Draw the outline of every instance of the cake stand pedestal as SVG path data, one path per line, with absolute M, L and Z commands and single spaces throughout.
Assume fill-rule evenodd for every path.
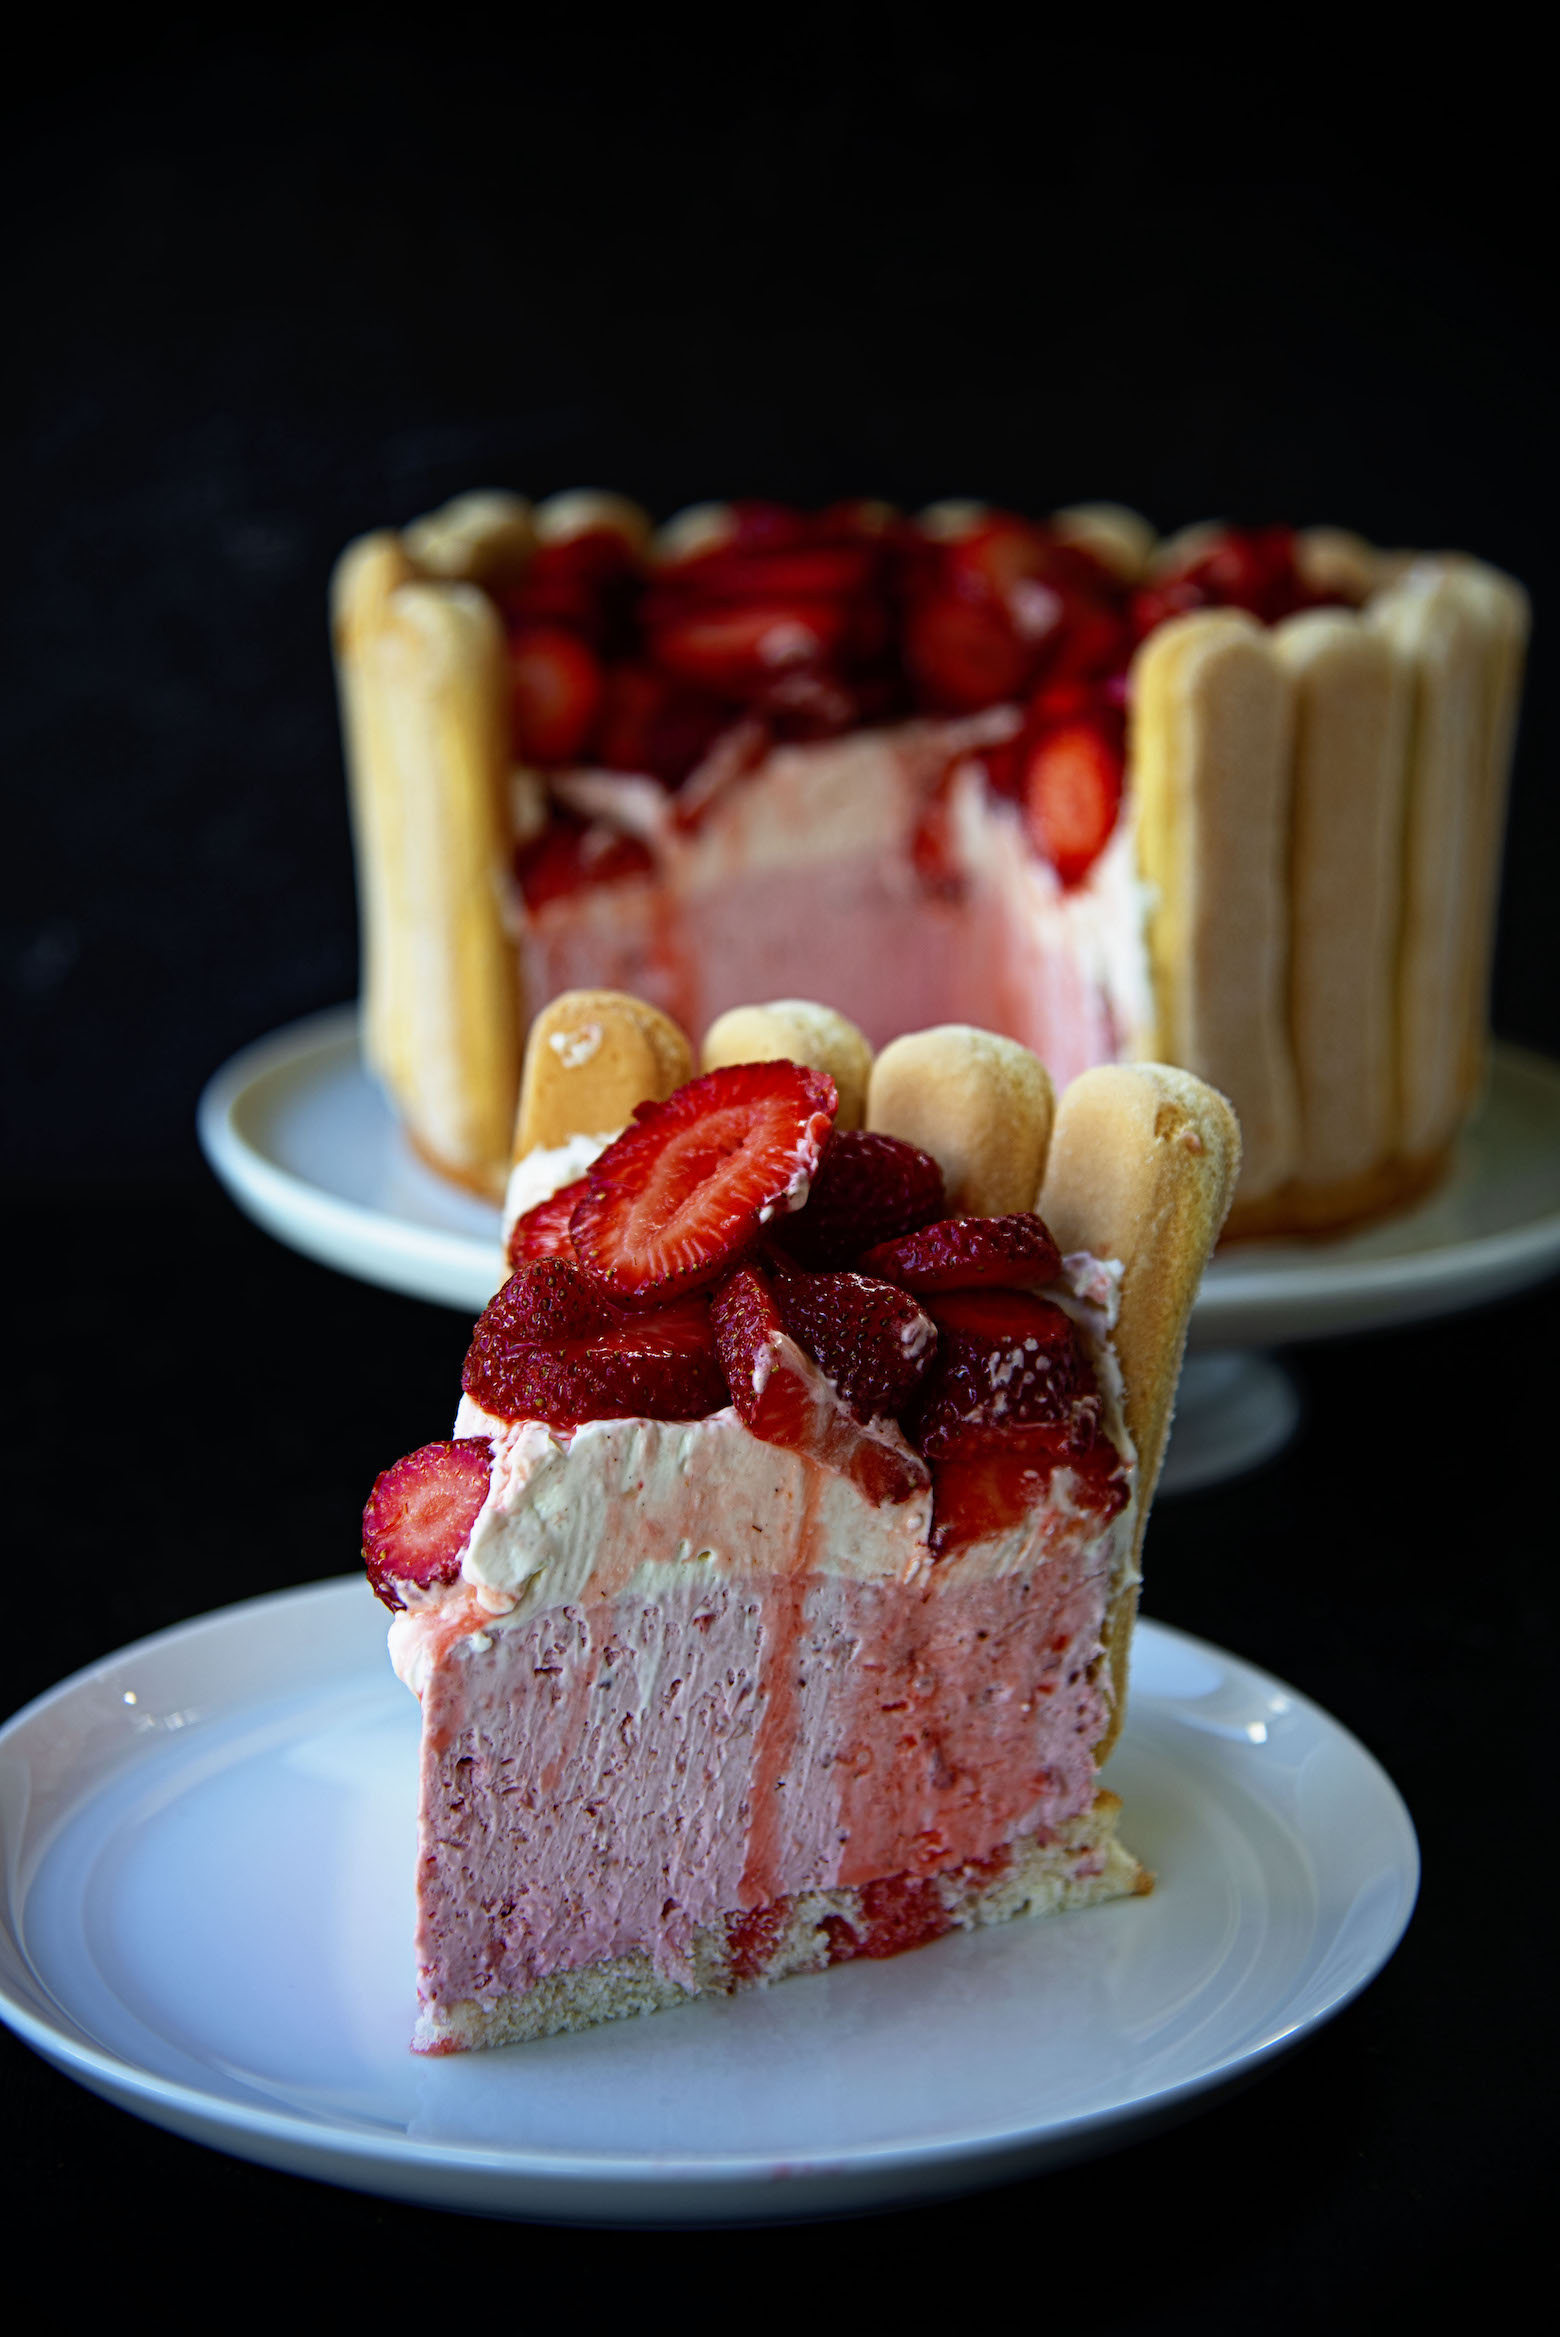
M 1268 1349 L 1439 1316 L 1516 1292 L 1560 1269 L 1560 1066 L 1511 1046 L 1495 1046 L 1486 1097 L 1463 1136 L 1444 1185 L 1416 1209 L 1360 1234 L 1325 1243 L 1246 1242 L 1212 1261 L 1196 1301 L 1162 1490 L 1188 1492 L 1254 1468 L 1284 1446 L 1300 1417 L 1296 1388 Z M 343 1006 L 290 1026 L 242 1051 L 213 1077 L 201 1099 L 197 1123 L 206 1158 L 239 1206 L 274 1236 L 304 1254 L 358 1278 L 476 1315 L 502 1280 L 497 1210 L 443 1183 L 414 1158 L 358 1054 L 357 1009 Z

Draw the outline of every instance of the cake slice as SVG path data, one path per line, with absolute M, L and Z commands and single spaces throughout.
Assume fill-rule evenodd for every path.
M 1142 1534 L 1162 1455 L 1190 1305 L 1233 1189 L 1240 1144 L 1229 1105 L 1195 1076 L 1153 1065 L 1096 1069 L 1053 1100 L 1044 1068 L 1016 1042 L 952 1026 L 906 1037 L 869 1068 L 858 1129 L 841 1129 L 830 1060 L 861 1068 L 860 1035 L 824 1009 L 784 1000 L 706 1038 L 715 1066 L 665 1093 L 666 1033 L 646 1034 L 640 1002 L 595 992 L 533 1033 L 522 1094 L 557 1093 L 571 1052 L 614 1073 L 578 1088 L 585 1126 L 548 1121 L 516 1166 L 534 1194 L 510 1232 L 511 1274 L 475 1328 L 454 1433 L 384 1472 L 364 1513 L 364 1554 L 373 1586 L 392 1609 L 391 1658 L 423 1705 L 415 2048 L 434 2053 L 512 2042 L 924 1943 L 952 1930 L 1147 1890 L 1099 1771 L 1120 1727 Z

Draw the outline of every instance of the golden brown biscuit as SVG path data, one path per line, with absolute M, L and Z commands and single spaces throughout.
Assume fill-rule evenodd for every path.
M 1231 1098 L 1240 1116 L 1244 1149 L 1242 1198 L 1259 1198 L 1287 1182 L 1294 1170 L 1299 1117 L 1288 1023 L 1288 863 L 1294 696 L 1291 676 L 1253 619 L 1229 611 L 1194 614 L 1167 622 L 1146 641 L 1135 660 L 1132 745 L 1139 864 L 1155 898 L 1148 929 L 1158 1025 L 1151 1051 L 1196 1072 Z
M 420 573 L 430 578 L 492 586 L 518 581 L 528 564 L 534 540 L 530 506 L 524 498 L 492 489 L 462 494 L 439 509 L 409 524 L 403 533 L 404 548 Z
M 613 1135 L 626 1125 L 638 1103 L 663 1100 L 693 1076 L 692 1050 L 680 1027 L 656 1007 L 618 991 L 582 990 L 563 993 L 543 1008 L 533 1021 L 527 1042 L 513 1147 L 515 1161 L 536 1149 L 561 1147 L 572 1137 Z
M 1090 553 L 1123 582 L 1134 583 L 1145 574 L 1157 542 L 1156 530 L 1142 515 L 1123 505 L 1106 502 L 1074 505 L 1053 513 L 1049 525 L 1058 540 Z
M 1060 1098 L 1038 1207 L 1064 1254 L 1083 1249 L 1123 1266 L 1115 1345 L 1123 1381 L 1126 1422 L 1138 1455 L 1138 1547 L 1164 1458 L 1189 1319 L 1203 1271 L 1225 1218 L 1239 1169 L 1241 1139 L 1235 1115 L 1225 1097 L 1187 1072 L 1156 1064 L 1100 1067 L 1073 1080 Z M 1103 1762 L 1118 1734 L 1124 1714 L 1128 1649 L 1136 1607 L 1139 1553 L 1134 1548 L 1127 1573 L 1113 1586 L 1104 1633 L 1114 1685 L 1112 1725 L 1096 1756 Z
M 857 1130 L 864 1126 L 868 1086 L 874 1057 L 870 1045 L 858 1027 L 833 1009 L 808 1001 L 790 999 L 732 1009 L 718 1018 L 706 1032 L 700 1052 L 701 1069 L 708 1071 L 730 1064 L 787 1058 L 824 1073 L 834 1081 L 840 1099 L 835 1125 L 842 1130 Z
M 1017 1042 L 968 1025 L 942 1025 L 895 1040 L 876 1057 L 869 1084 L 866 1124 L 870 1130 L 893 1135 L 929 1153 L 943 1169 L 950 1210 L 976 1215 L 997 1215 L 1032 1209 L 1044 1170 L 1053 1112 L 1052 1081 L 1037 1057 Z

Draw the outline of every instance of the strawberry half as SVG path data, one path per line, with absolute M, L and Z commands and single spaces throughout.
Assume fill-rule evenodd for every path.
M 1034 661 L 1034 652 L 1002 608 L 993 603 L 964 599 L 946 592 L 911 608 L 903 641 L 906 667 L 920 699 L 936 711 L 971 712 L 1023 696 Z
M 844 608 L 832 600 L 775 599 L 727 604 L 716 602 L 665 613 L 650 605 L 644 613 L 655 663 L 678 680 L 727 695 L 742 696 L 795 667 L 821 664 L 841 645 L 849 625 Z
M 904 1408 L 930 1366 L 938 1337 L 934 1323 L 906 1292 L 855 1272 L 786 1274 L 775 1281 L 772 1292 L 784 1329 L 815 1358 L 844 1404 L 862 1422 L 895 1416 Z
M 506 1253 L 508 1266 L 513 1270 L 533 1260 L 556 1255 L 572 1259 L 574 1254 L 569 1226 L 574 1208 L 585 1193 L 585 1180 L 581 1178 L 567 1185 L 517 1218 L 510 1232 Z
M 599 712 L 603 691 L 602 669 L 593 651 L 577 634 L 558 626 L 527 626 L 510 640 L 510 675 L 514 751 L 522 761 L 547 766 L 565 765 L 576 760 L 585 748 Z
M 941 1168 L 932 1157 L 901 1140 L 875 1132 L 845 1131 L 834 1136 L 811 1183 L 805 1208 L 777 1223 L 772 1235 L 796 1261 L 818 1270 L 852 1264 L 867 1246 L 907 1233 L 939 1216 L 946 1205 Z
M 363 1559 L 373 1591 L 392 1611 L 405 1608 L 407 1591 L 415 1595 L 452 1583 L 459 1577 L 462 1554 L 489 1489 L 493 1453 L 486 1437 L 433 1442 L 404 1457 L 377 1478 L 362 1517 Z
M 819 1366 L 786 1329 L 773 1283 L 758 1266 L 738 1266 L 718 1285 L 711 1303 L 718 1352 L 738 1415 L 753 1434 L 770 1443 L 806 1454 L 823 1466 L 851 1478 L 874 1503 L 900 1503 L 930 1488 L 926 1466 L 893 1427 L 882 1422 L 860 1425 Z
M 926 1458 L 1003 1446 L 1018 1431 L 1055 1461 L 1090 1448 L 1097 1437 L 1101 1399 L 1073 1320 L 1053 1302 L 1014 1290 L 971 1290 L 934 1297 L 928 1307 L 939 1333 L 936 1360 L 912 1408 L 908 1432 Z
M 1121 752 L 1101 721 L 1080 718 L 1045 732 L 1028 752 L 1022 781 L 1025 818 L 1030 837 L 1066 887 L 1082 882 L 1115 829 L 1122 794 L 1123 770 Z
M 698 1295 L 649 1313 L 627 1316 L 605 1304 L 569 1261 L 555 1256 L 532 1262 L 513 1274 L 479 1319 L 462 1373 L 463 1390 L 492 1415 L 507 1420 L 535 1419 L 566 1429 L 596 1418 L 695 1419 L 722 1408 L 729 1398 L 716 1353 L 708 1304 Z
M 945 1218 L 868 1250 L 857 1260 L 858 1272 L 918 1293 L 992 1286 L 1021 1288 L 1052 1279 L 1060 1267 L 1060 1253 L 1043 1220 L 1033 1211 L 1002 1216 Z
M 632 1125 L 593 1163 L 569 1227 L 576 1254 L 587 1276 L 619 1307 L 647 1307 L 713 1282 L 774 1220 L 803 1207 L 830 1133 L 839 1098 L 829 1077 L 783 1060 L 722 1067 L 686 1084 L 665 1102 L 640 1105 Z

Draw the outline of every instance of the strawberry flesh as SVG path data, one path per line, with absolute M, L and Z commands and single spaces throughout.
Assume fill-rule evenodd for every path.
M 858 1272 L 918 1293 L 992 1286 L 1021 1288 L 1051 1280 L 1060 1268 L 1060 1253 L 1043 1220 L 1034 1211 L 1001 1216 L 945 1218 L 866 1251 L 857 1261 Z
M 586 1191 L 584 1178 L 569 1184 L 516 1219 L 509 1236 L 506 1253 L 508 1266 L 513 1270 L 532 1260 L 555 1255 L 572 1258 L 574 1253 L 569 1227 L 574 1208 Z
M 1022 783 L 1026 828 L 1037 850 L 1051 863 L 1064 887 L 1082 882 L 1114 832 L 1122 796 L 1123 760 L 1119 746 L 1099 719 L 1084 718 L 1067 721 L 1043 733 L 1028 751 Z
M 926 600 L 910 610 L 904 636 L 905 665 L 920 702 L 933 710 L 950 713 L 971 712 L 1021 696 L 1029 680 L 1035 653 L 1004 609 L 992 602 L 964 599 L 948 592 Z
M 930 1365 L 938 1336 L 932 1320 L 906 1292 L 854 1272 L 784 1274 L 773 1282 L 773 1295 L 784 1329 L 814 1358 L 847 1408 L 861 1421 L 893 1417 L 905 1407 Z
M 937 1357 L 910 1412 L 911 1438 L 928 1458 L 1000 1446 L 1020 1430 L 1060 1458 L 1090 1448 L 1098 1432 L 1101 1399 L 1072 1318 L 1051 1301 L 1014 1290 L 977 1289 L 932 1296 L 927 1306 L 939 1332 Z
M 875 1132 L 847 1131 L 835 1134 L 813 1179 L 805 1208 L 777 1223 L 772 1236 L 797 1261 L 816 1270 L 853 1264 L 864 1249 L 921 1227 L 941 1215 L 946 1203 L 941 1168 L 931 1156 L 894 1137 Z
M 402 1458 L 377 1478 L 362 1517 L 363 1559 L 374 1594 L 393 1611 L 406 1607 L 406 1593 L 424 1593 L 453 1582 L 459 1577 L 462 1554 L 489 1489 L 493 1453 L 486 1438 L 435 1441 Z
M 832 1130 L 838 1092 L 828 1077 L 784 1060 L 724 1067 L 688 1083 L 664 1102 L 640 1105 L 633 1123 L 587 1171 L 585 1193 L 572 1212 L 570 1231 L 577 1259 L 604 1296 L 625 1308 L 651 1306 L 713 1282 L 776 1219 L 802 1206 Z
M 463 1390 L 488 1413 L 506 1420 L 536 1419 L 562 1429 L 605 1418 L 696 1419 L 722 1408 L 729 1398 L 717 1358 L 708 1304 L 700 1295 L 630 1317 L 604 1304 L 567 1260 L 538 1260 L 513 1274 L 479 1319 L 462 1373 Z
M 929 1489 L 930 1479 L 924 1463 L 893 1429 L 859 1424 L 818 1365 L 786 1329 L 773 1283 L 763 1269 L 748 1263 L 735 1268 L 717 1287 L 711 1303 L 718 1353 L 738 1415 L 753 1434 L 767 1442 L 805 1454 L 824 1467 L 848 1477 L 875 1504 L 900 1503 Z
M 574 762 L 583 751 L 595 725 L 603 693 L 603 671 L 592 649 L 575 633 L 556 625 L 527 627 L 510 639 L 512 734 L 516 753 L 523 762 L 556 767 Z

